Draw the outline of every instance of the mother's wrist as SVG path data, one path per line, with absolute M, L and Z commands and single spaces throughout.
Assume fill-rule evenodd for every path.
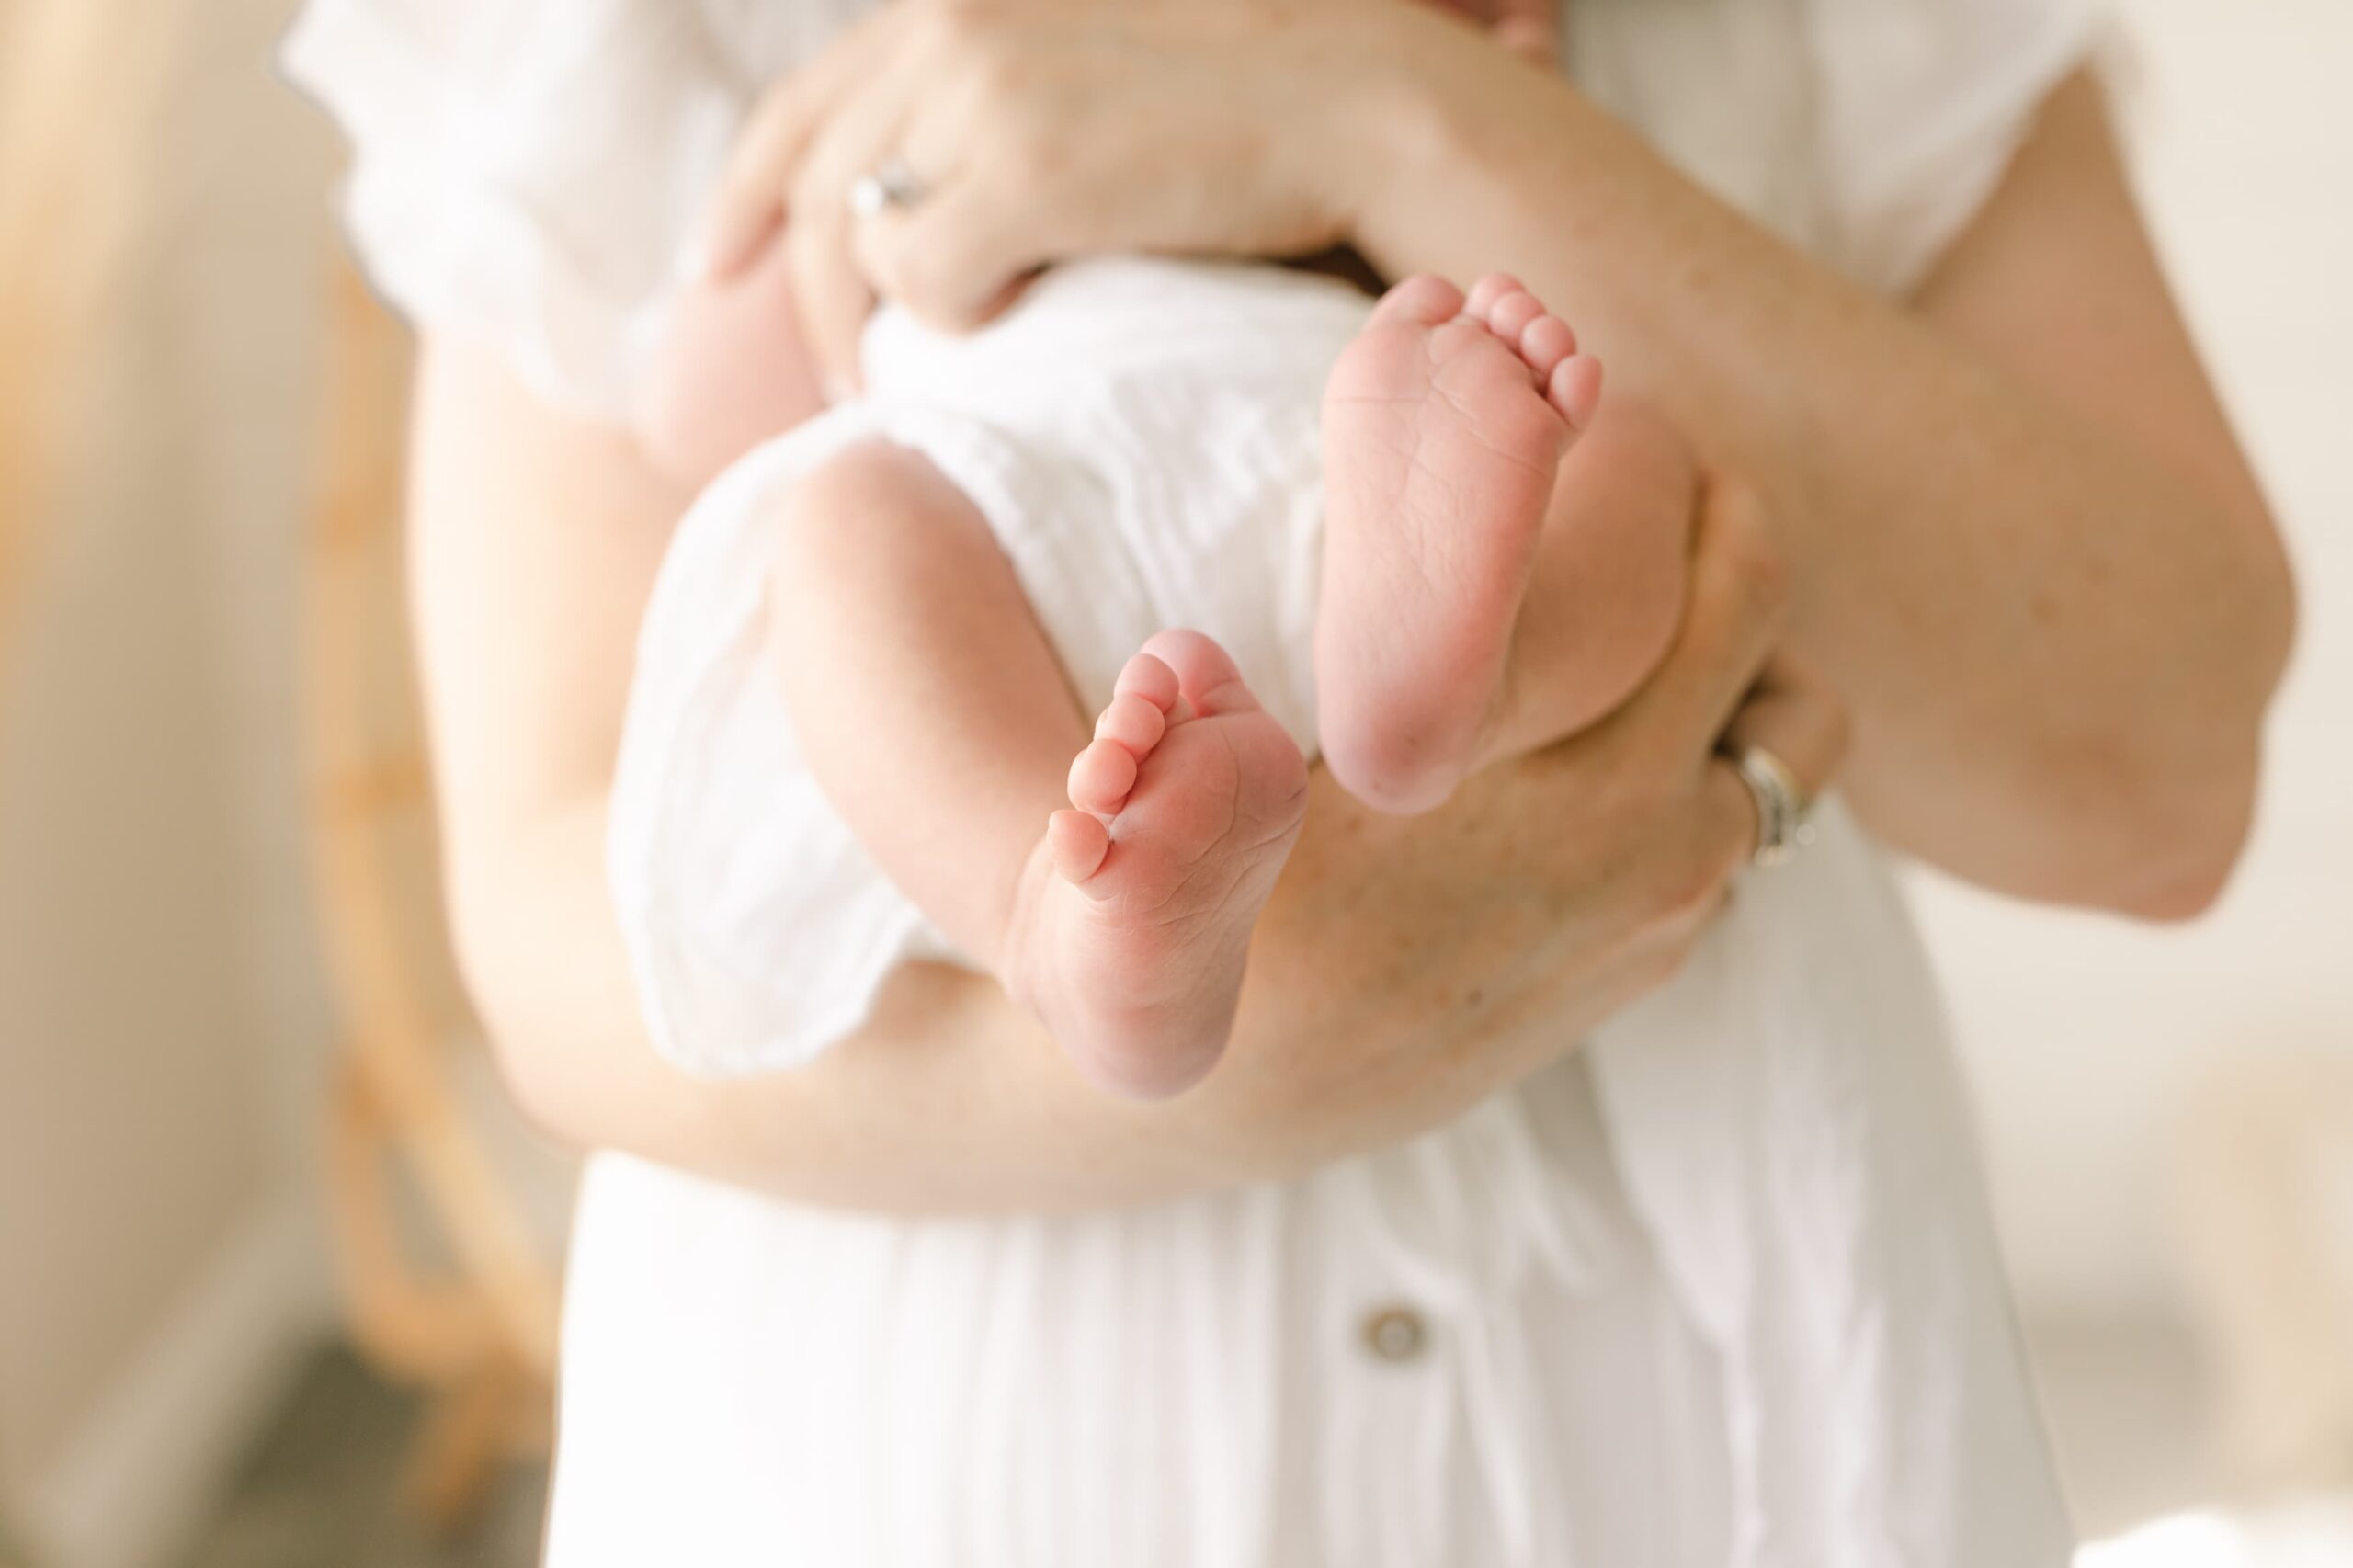
M 1333 187 L 1329 193 L 1352 230 L 1383 216 L 1399 181 L 1417 187 L 1442 165 L 1449 95 L 1423 62 L 1430 22 L 1411 1 L 1406 6 L 1383 7 L 1375 20 L 1341 21 L 1340 60 L 1324 59 L 1313 74 L 1328 85 L 1329 96 L 1311 108 L 1310 154 L 1314 168 Z
M 1564 80 L 1510 53 L 1458 21 L 1413 4 L 1366 40 L 1336 134 L 1350 140 L 1349 149 L 1334 154 L 1353 182 L 1347 191 L 1348 239 L 1390 276 L 1448 268 L 1432 240 L 1484 202 L 1512 199 L 1548 151 L 1558 153 L 1564 116 L 1579 100 Z

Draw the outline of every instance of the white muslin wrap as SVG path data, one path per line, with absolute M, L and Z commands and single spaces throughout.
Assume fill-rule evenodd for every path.
M 779 499 L 798 475 L 849 444 L 882 438 L 922 452 L 975 504 L 995 531 L 1082 703 L 1099 710 L 1125 662 L 1154 630 L 1189 626 L 1224 642 L 1268 710 L 1308 748 L 1314 733 L 1310 645 L 1321 518 L 1318 415 L 1324 373 L 1365 319 L 1369 301 L 1343 284 L 1270 268 L 1107 258 L 1049 274 L 1003 322 L 965 338 L 926 332 L 900 311 L 878 315 L 864 344 L 868 395 L 763 446 L 719 478 L 682 522 L 648 613 L 612 812 L 610 869 L 651 1027 L 664 1052 L 701 1074 L 767 1071 L 804 1062 L 861 1021 L 890 968 L 911 955 L 946 955 L 946 942 L 858 846 L 802 768 L 777 682 L 763 674 L 760 629 Z M 939 810 L 953 812 L 953 782 L 946 780 Z

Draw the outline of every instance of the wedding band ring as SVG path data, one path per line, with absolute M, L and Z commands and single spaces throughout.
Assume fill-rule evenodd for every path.
M 1752 745 L 1743 749 L 1733 760 L 1740 778 L 1749 790 L 1757 818 L 1757 844 L 1751 858 L 1754 866 L 1769 868 L 1786 863 L 1814 837 L 1809 820 L 1813 805 L 1794 771 L 1779 756 L 1766 748 Z
M 892 208 L 912 207 L 921 197 L 923 186 L 912 168 L 902 159 L 892 156 L 852 184 L 847 197 L 853 213 L 859 218 L 872 218 Z

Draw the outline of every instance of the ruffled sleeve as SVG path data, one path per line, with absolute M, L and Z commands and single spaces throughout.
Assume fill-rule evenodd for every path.
M 1818 248 L 1847 273 L 1880 289 L 1899 292 L 1916 283 L 1992 195 L 2051 89 L 2094 53 L 2106 22 L 2097 0 L 1802 0 L 1813 63 Z
M 668 290 L 672 256 L 716 174 L 762 74 L 712 6 L 685 0 L 311 0 L 283 45 L 284 69 L 341 122 L 354 151 L 342 204 L 353 243 L 378 290 L 414 322 L 489 341 L 540 394 L 574 414 L 618 422 L 625 417 Z

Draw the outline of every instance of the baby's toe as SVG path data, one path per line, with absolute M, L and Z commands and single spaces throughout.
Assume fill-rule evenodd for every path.
M 1179 683 L 1176 672 L 1165 662 L 1147 651 L 1131 656 L 1115 683 L 1115 697 L 1137 697 L 1157 708 L 1165 714 L 1174 707 L 1178 698 Z
M 1138 773 L 1137 756 L 1115 740 L 1097 740 L 1082 750 L 1073 763 L 1068 778 L 1068 792 L 1072 804 L 1081 811 L 1106 816 L 1117 814 L 1134 787 Z
M 1116 697 L 1097 720 L 1094 733 L 1097 741 L 1114 741 L 1140 758 L 1151 753 L 1165 734 L 1168 720 L 1165 709 L 1142 696 L 1131 693 Z
M 1543 305 L 1532 295 L 1523 290 L 1505 293 L 1495 301 L 1485 317 L 1489 329 L 1496 337 L 1516 349 L 1529 326 L 1545 314 Z
M 1100 868 L 1108 852 L 1108 834 L 1101 821 L 1082 810 L 1057 811 L 1050 819 L 1047 834 L 1049 849 L 1058 874 L 1072 882 L 1082 882 L 1092 877 Z
M 1169 630 L 1154 634 L 1145 644 L 1146 649 L 1175 672 L 1192 717 L 1251 710 L 1258 706 L 1231 655 L 1213 638 L 1191 630 Z
M 1547 399 L 1574 429 L 1582 430 L 1589 424 L 1599 407 L 1602 376 L 1601 363 L 1588 355 L 1574 354 L 1554 367 L 1547 381 Z
M 1556 367 L 1577 351 L 1576 335 L 1566 323 L 1555 316 L 1545 314 L 1531 322 L 1519 339 L 1519 351 L 1540 385 L 1544 385 Z
M 1465 312 L 1483 321 L 1488 319 L 1496 302 L 1508 294 L 1525 292 L 1524 286 L 1511 274 L 1497 272 L 1484 276 L 1474 284 L 1463 307 Z
M 1447 279 L 1431 275 L 1420 275 L 1404 280 L 1390 290 L 1375 308 L 1371 321 L 1377 324 L 1396 322 L 1435 327 L 1461 313 L 1465 303 L 1462 292 Z

